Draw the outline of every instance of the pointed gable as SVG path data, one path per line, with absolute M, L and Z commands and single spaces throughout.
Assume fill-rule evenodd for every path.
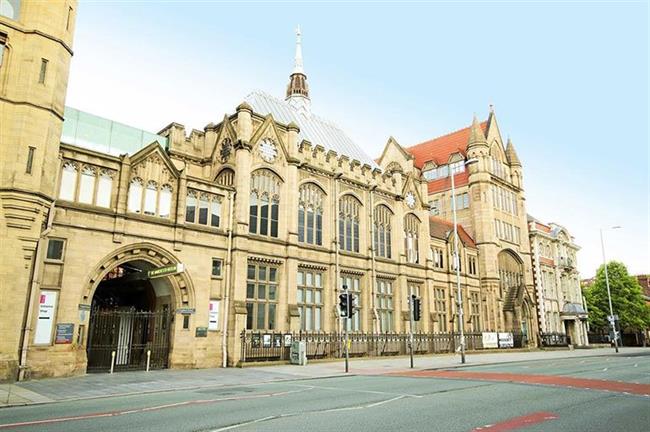
M 471 134 L 471 125 L 464 128 L 439 137 L 435 138 L 405 149 L 409 153 L 414 157 L 414 165 L 418 168 L 423 169 L 426 164 L 444 165 L 452 161 L 466 156 Z M 443 178 L 439 178 L 428 182 L 427 186 L 429 194 L 444 190 L 451 189 L 451 178 L 448 176 Z M 469 172 L 466 170 L 454 176 L 456 188 L 468 184 Z M 484 135 L 489 135 L 488 127 L 492 123 L 493 112 L 487 120 L 482 122 L 479 125 Z

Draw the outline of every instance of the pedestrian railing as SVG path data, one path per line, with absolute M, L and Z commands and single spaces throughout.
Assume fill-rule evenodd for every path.
M 344 357 L 344 334 L 335 332 L 271 332 L 245 331 L 241 334 L 241 362 L 276 361 L 289 361 L 291 342 L 304 340 L 308 359 L 340 358 Z M 405 333 L 383 333 L 379 334 L 355 332 L 351 332 L 348 337 L 349 341 L 349 356 L 354 357 L 370 357 L 407 355 L 409 351 L 409 335 Z M 413 349 L 415 354 L 454 353 L 460 345 L 460 335 L 452 333 L 414 333 L 413 338 Z M 466 350 L 484 350 L 482 333 L 465 333 Z M 523 343 L 522 334 L 513 333 L 514 347 L 521 347 Z
M 549 333 L 540 333 L 540 339 L 541 345 L 545 347 L 560 347 L 569 345 L 569 340 L 566 334 L 557 332 L 553 332 Z

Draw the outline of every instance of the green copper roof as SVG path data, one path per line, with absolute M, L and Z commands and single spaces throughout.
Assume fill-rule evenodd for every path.
M 69 107 L 65 107 L 64 116 L 64 122 L 61 142 L 113 155 L 132 154 L 156 141 L 166 150 L 169 140 L 165 137 L 100 117 Z

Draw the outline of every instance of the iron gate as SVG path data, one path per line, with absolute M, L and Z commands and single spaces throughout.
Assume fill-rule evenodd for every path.
M 150 369 L 162 369 L 168 367 L 169 341 L 170 337 L 171 313 L 167 311 L 151 312 L 137 311 L 133 308 L 112 310 L 94 310 L 91 314 L 87 350 L 88 361 L 87 372 L 108 372 L 111 368 L 113 353 L 115 353 L 114 366 L 114 371 L 131 370 L 144 370 L 147 366 L 147 353 L 150 352 L 149 365 Z

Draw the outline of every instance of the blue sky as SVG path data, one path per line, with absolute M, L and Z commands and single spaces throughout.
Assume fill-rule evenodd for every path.
M 67 105 L 154 132 L 173 121 L 198 129 L 230 112 L 255 88 L 282 98 L 293 63 L 294 27 L 302 26 L 304 60 L 314 112 L 340 125 L 369 155 L 378 155 L 391 134 L 405 147 L 468 125 L 474 113 L 485 119 L 489 104 L 494 104 L 501 132 L 511 137 L 523 164 L 528 212 L 541 220 L 565 225 L 582 248 L 578 257 L 582 277 L 590 277 L 601 262 L 598 228 L 620 224 L 624 228 L 606 233 L 608 258 L 624 261 L 632 273 L 650 273 L 648 113 L 648 2 L 396 2 L 392 3 L 146 2 L 82 1 L 79 6 Z

